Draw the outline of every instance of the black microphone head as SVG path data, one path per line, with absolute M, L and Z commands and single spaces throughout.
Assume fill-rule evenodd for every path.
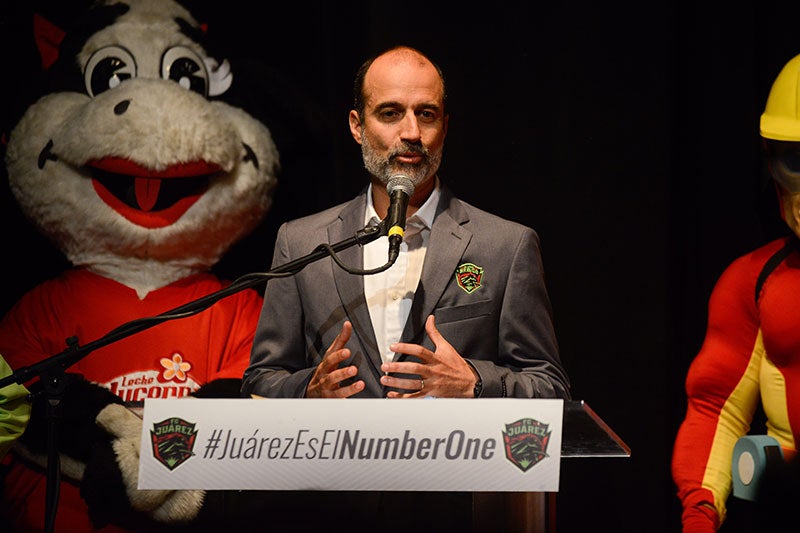
M 412 179 L 406 175 L 402 174 L 395 174 L 390 176 L 387 182 L 387 191 L 391 197 L 393 191 L 399 190 L 405 193 L 408 197 L 412 197 L 415 188 Z

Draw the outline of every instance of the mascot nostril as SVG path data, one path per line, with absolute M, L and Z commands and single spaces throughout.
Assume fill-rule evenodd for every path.
M 288 174 L 278 154 L 310 148 L 304 136 L 319 125 L 283 77 L 268 72 L 250 92 L 241 82 L 250 79 L 216 51 L 206 29 L 181 2 L 170 0 L 99 0 L 67 32 L 35 30 L 48 90 L 23 111 L 8 137 L 5 161 L 11 191 L 22 213 L 61 252 L 69 264 L 64 271 L 26 291 L 0 321 L 0 352 L 13 368 L 30 367 L 62 351 L 69 337 L 84 346 L 133 321 L 157 316 L 230 286 L 230 282 L 214 272 L 221 257 L 261 224 L 272 205 L 279 172 Z M 199 490 L 141 491 L 137 489 L 141 420 L 135 413 L 147 397 L 238 397 L 262 303 L 261 291 L 251 288 L 228 295 L 201 313 L 162 323 L 97 349 L 67 368 L 58 439 L 62 470 L 55 530 L 87 532 L 108 526 L 154 531 L 176 524 L 194 525 L 199 516 L 208 521 L 220 496 Z M 36 394 L 29 426 L 11 454 L 0 501 L 0 523 L 19 531 L 46 530 L 47 478 L 42 467 L 47 459 L 47 408 L 39 380 L 27 384 Z
M 48 160 L 53 161 L 57 161 L 58 159 L 52 152 L 51 150 L 53 146 L 53 141 L 49 140 L 45 146 L 39 154 L 37 161 L 37 166 L 40 170 L 44 169 L 45 165 Z
M 119 115 L 120 115 L 124 114 L 127 110 L 130 104 L 130 100 L 125 100 L 115 105 L 113 109 L 114 110 L 114 114 Z
M 246 163 L 250 163 L 257 169 L 259 169 L 259 164 L 258 159 L 251 147 L 244 143 L 243 142 L 243 146 L 245 150 L 245 155 L 242 161 Z

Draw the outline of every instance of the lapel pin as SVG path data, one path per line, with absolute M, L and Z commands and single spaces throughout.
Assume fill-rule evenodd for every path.
M 455 270 L 455 275 L 458 285 L 468 294 L 470 294 L 481 287 L 481 281 L 484 269 L 472 263 L 463 263 Z

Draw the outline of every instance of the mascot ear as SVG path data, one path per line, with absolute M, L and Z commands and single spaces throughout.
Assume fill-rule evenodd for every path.
M 33 23 L 35 41 L 41 57 L 43 70 L 47 70 L 58 58 L 58 49 L 65 35 L 65 31 L 38 14 L 34 14 Z

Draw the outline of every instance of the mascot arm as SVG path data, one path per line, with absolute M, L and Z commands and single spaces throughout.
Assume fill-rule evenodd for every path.
M 87 503 L 92 521 L 98 527 L 111 523 L 132 527 L 145 527 L 152 528 L 157 525 L 190 523 L 198 517 L 206 501 L 206 493 L 202 490 L 141 490 L 137 488 L 142 426 L 142 419 L 124 406 L 115 403 L 108 405 L 99 412 L 96 418 L 97 425 L 108 437 L 96 442 L 81 485 L 81 495 Z M 229 398 L 240 397 L 241 379 L 225 378 L 211 381 L 191 395 L 197 398 Z
M 119 404 L 110 404 L 97 414 L 96 423 L 110 438 L 96 443 L 81 486 L 81 495 L 87 503 L 93 523 L 99 527 L 109 523 L 114 523 L 130 527 L 153 527 L 152 523 L 161 524 L 178 524 L 190 522 L 197 518 L 204 506 L 206 493 L 202 490 L 141 490 L 137 488 L 142 426 L 142 420 L 130 410 Z M 226 378 L 214 380 L 199 389 L 191 396 L 198 398 L 229 398 L 240 397 L 241 379 Z
M 30 419 L 31 406 L 28 400 L 29 392 L 22 384 L 12 383 L 0 389 L 0 459 L 4 457 L 13 446 L 17 439 L 23 434 Z M 5 378 L 11 375 L 13 371 L 0 354 L 0 378 Z
M 57 416 L 58 444 L 58 453 L 81 463 L 86 463 L 91 456 L 92 442 L 104 438 L 103 431 L 94 423 L 98 415 L 109 404 L 123 404 L 122 399 L 103 387 L 88 381 L 78 374 L 66 373 L 63 377 L 63 391 L 53 413 Z M 19 441 L 25 454 L 44 458 L 47 454 L 47 435 L 50 417 L 48 397 L 40 380 L 31 385 L 30 389 L 33 400 L 30 419 L 27 429 Z
M 727 499 L 731 489 L 731 457 L 736 440 L 747 432 L 759 398 L 758 375 L 762 351 L 758 349 L 759 330 L 753 296 L 755 276 L 752 271 L 754 262 L 738 260 L 726 269 L 714 289 L 709 302 L 709 315 L 706 336 L 700 351 L 690 366 L 686 380 L 686 390 L 688 402 L 686 416 L 680 427 L 674 444 L 672 460 L 672 473 L 683 508 L 682 519 L 684 532 L 715 532 L 725 520 Z
M 96 420 L 98 426 L 106 432 L 110 439 L 97 442 L 94 447 L 91 461 L 87 465 L 81 488 L 81 495 L 87 503 L 92 521 L 98 527 L 113 523 L 129 527 L 147 527 L 154 522 L 161 524 L 174 524 L 190 522 L 198 515 L 203 505 L 205 492 L 201 490 L 141 490 L 137 488 L 142 424 L 142 420 L 134 413 L 120 404 L 110 404 L 99 413 Z
M 92 521 L 98 527 L 113 523 L 129 527 L 151 527 L 155 524 L 172 524 L 189 522 L 198 516 L 204 502 L 205 492 L 201 490 L 141 490 L 137 489 L 142 420 L 132 411 L 125 407 L 121 399 L 105 388 L 86 380 L 80 375 L 67 373 L 64 377 L 65 386 L 60 401 L 58 425 L 58 448 L 63 474 L 80 481 L 81 495 L 87 503 Z M 31 388 L 34 399 L 28 428 L 17 445 L 17 451 L 24 457 L 45 467 L 47 455 L 48 402 L 41 383 L 37 382 Z M 241 380 L 223 379 L 214 381 L 196 391 L 197 397 L 218 397 L 222 394 L 237 395 Z

